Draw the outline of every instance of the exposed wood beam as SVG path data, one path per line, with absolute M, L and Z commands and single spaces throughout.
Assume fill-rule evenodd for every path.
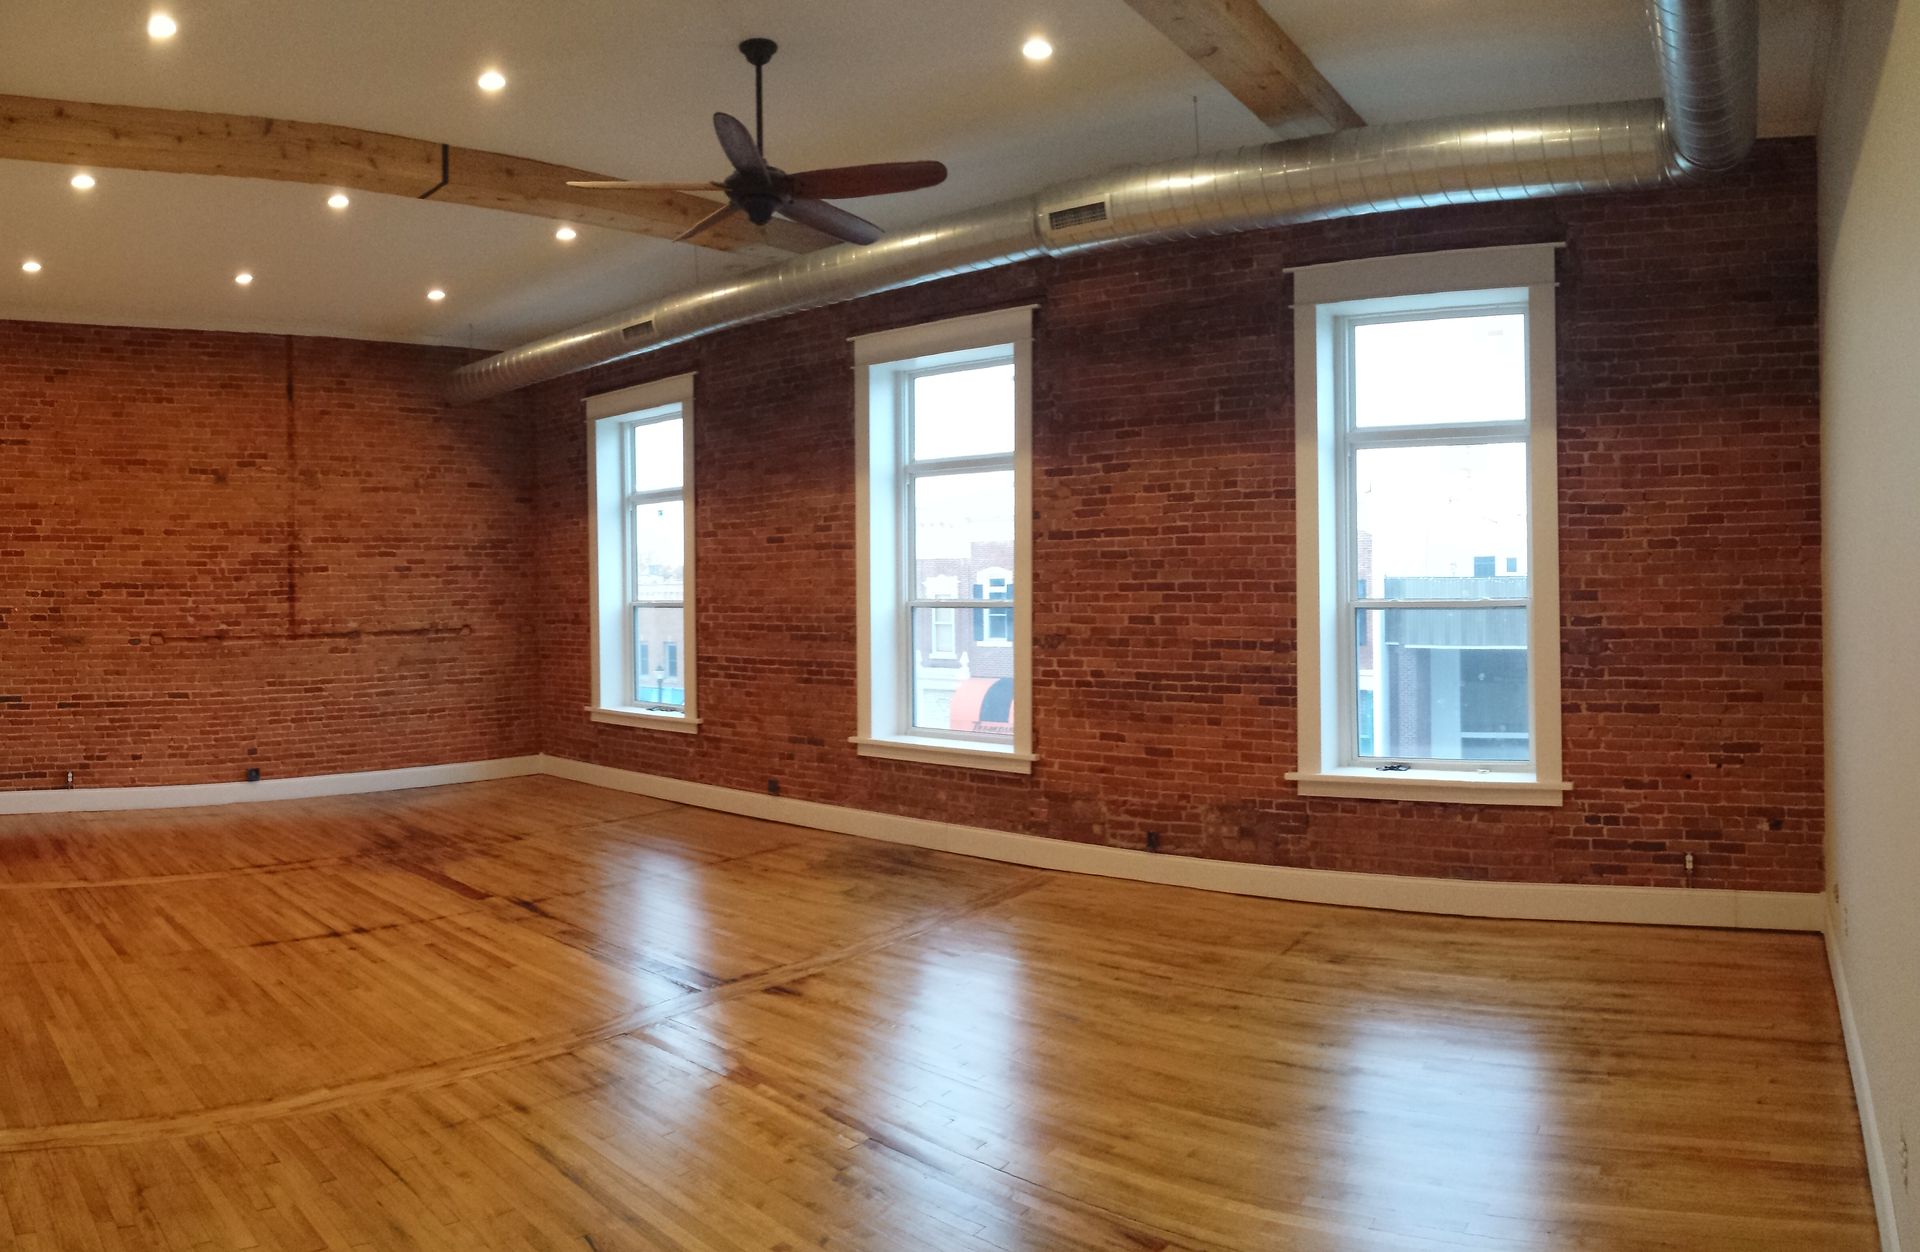
M 0 158 L 104 168 L 269 179 L 478 206 L 669 239 L 712 212 L 718 202 L 688 193 L 574 189 L 566 181 L 607 179 L 610 175 L 431 141 L 333 125 L 257 117 L 0 95 Z M 836 241 L 809 228 L 777 220 L 762 229 L 739 218 L 699 237 L 698 246 L 773 258 L 829 246 Z
M 1291 138 L 1362 126 L 1362 120 L 1257 0 L 1125 0 L 1129 6 L 1186 53 L 1281 137 Z

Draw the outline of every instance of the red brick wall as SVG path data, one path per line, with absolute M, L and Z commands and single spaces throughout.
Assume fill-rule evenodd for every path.
M 531 705 L 530 434 L 513 401 L 454 411 L 437 398 L 437 383 L 466 353 L 335 340 L 0 322 L 0 788 L 59 787 L 70 769 L 77 787 L 238 780 L 250 766 L 271 777 L 497 757 L 535 750 Z
M 1821 886 L 1822 803 L 1816 281 L 1811 141 L 1767 142 L 1738 175 L 1686 191 L 1422 211 L 1033 263 L 921 287 L 722 334 L 541 389 L 536 491 L 539 741 L 547 752 L 757 791 L 774 777 L 788 796 L 1133 848 L 1157 831 L 1164 851 L 1277 864 L 1469 878 L 1677 885 L 1692 851 L 1698 886 L 1814 890 Z M 1300 799 L 1280 776 L 1295 764 L 1295 603 L 1291 331 L 1284 267 L 1372 254 L 1565 239 L 1558 309 L 1564 740 L 1571 797 L 1561 810 Z M 1035 774 L 1025 777 L 859 758 L 847 741 L 855 726 L 852 378 L 847 335 L 1024 301 L 1035 301 Z M 588 724 L 584 395 L 698 369 L 699 735 Z
M 1691 850 L 1698 885 L 1817 890 L 1822 836 L 1815 285 L 1811 143 L 1767 143 L 1737 176 L 1687 191 L 1418 212 L 1029 263 L 733 331 L 471 410 L 449 410 L 435 390 L 460 353 L 344 341 L 0 323 L 0 788 L 183 782 L 423 764 L 543 751 L 752 790 L 777 777 L 785 795 L 1093 842 L 1242 860 L 1370 871 L 1544 881 L 1675 883 Z M 1285 266 L 1384 253 L 1564 238 L 1559 328 L 1564 726 L 1570 800 L 1557 811 L 1299 799 L 1281 777 L 1294 763 L 1292 366 Z M 858 758 L 846 741 L 855 724 L 852 382 L 847 335 L 1030 300 L 1036 303 L 1035 774 L 1022 777 Z M 697 368 L 702 733 L 686 736 L 588 724 L 584 394 Z

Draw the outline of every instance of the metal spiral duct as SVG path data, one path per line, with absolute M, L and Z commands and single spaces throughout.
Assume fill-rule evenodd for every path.
M 1649 0 L 1649 11 L 1665 98 L 1545 109 L 1361 128 L 1238 149 L 1081 180 L 888 235 L 874 245 L 833 247 L 615 314 L 469 364 L 453 374 L 449 391 L 457 402 L 477 400 L 731 327 L 971 271 L 1099 247 L 1251 230 L 1298 222 L 1433 206 L 1652 188 L 1726 170 L 1744 158 L 1754 139 L 1757 89 L 1756 0 Z

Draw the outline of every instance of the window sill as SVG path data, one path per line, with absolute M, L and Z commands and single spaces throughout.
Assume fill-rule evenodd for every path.
M 591 722 L 606 724 L 644 727 L 678 733 L 691 734 L 697 733 L 699 718 L 658 713 L 635 709 L 606 708 L 594 706 L 585 706 Z
M 1489 805 L 1560 807 L 1571 784 L 1543 781 L 1528 773 L 1470 773 L 1434 770 L 1415 770 L 1387 773 L 1364 767 L 1317 772 L 1288 772 L 1285 778 L 1296 783 L 1301 796 L 1367 798 Z
M 960 746 L 949 740 L 905 737 L 882 739 L 856 737 L 849 738 L 861 756 L 882 758 L 1022 774 L 1030 774 L 1036 757 L 1029 753 L 1018 753 L 1011 748 L 985 744 Z

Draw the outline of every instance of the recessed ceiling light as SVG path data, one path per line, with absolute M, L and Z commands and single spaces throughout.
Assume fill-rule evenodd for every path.
M 503 89 L 506 84 L 506 77 L 498 69 L 488 69 L 480 75 L 477 81 L 480 88 L 488 92 L 497 92 Z
M 1021 51 L 1026 58 L 1033 61 L 1042 61 L 1050 58 L 1053 53 L 1053 46 L 1046 38 L 1037 35 L 1028 39 L 1023 45 Z
M 242 271 L 235 275 L 235 283 L 242 286 L 246 286 L 251 284 L 254 277 L 252 273 L 247 271 Z
M 345 193 L 335 192 L 328 198 L 327 203 L 330 208 L 340 210 L 347 208 L 350 203 L 350 199 Z
M 174 18 L 163 12 L 154 12 L 150 17 L 147 26 L 147 31 L 150 37 L 156 40 L 163 40 L 171 38 L 177 33 L 178 25 Z
M 70 185 L 77 190 L 90 190 L 96 186 L 96 179 L 90 174 L 82 172 L 74 175 L 70 181 Z
M 577 238 L 577 231 L 570 226 L 561 226 L 555 233 L 555 238 L 562 242 L 571 242 Z
M 433 288 L 427 294 L 427 298 L 431 301 L 438 302 L 446 299 L 446 292 L 438 288 Z
M 42 268 L 42 264 L 36 260 L 29 259 L 24 262 L 21 267 L 24 272 L 31 274 L 40 272 Z

